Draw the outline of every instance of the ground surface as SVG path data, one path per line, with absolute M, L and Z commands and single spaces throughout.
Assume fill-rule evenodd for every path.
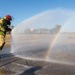
M 73 65 L 69 65 L 57 63 L 51 62 L 38 61 L 34 60 L 36 61 L 31 60 L 23 59 L 12 56 L 5 55 L 7 56 L 3 58 L 0 60 L 0 75 L 75 75 L 75 66 Z
M 64 39 L 60 40 L 64 42 L 60 44 L 59 46 L 57 42 L 57 44 L 58 45 L 53 48 L 54 50 L 51 55 L 52 59 L 56 59 L 55 60 L 57 59 L 61 61 L 65 61 L 67 60 L 68 62 L 72 61 L 73 64 L 71 64 L 69 63 L 69 64 L 52 61 L 48 61 L 50 62 L 43 60 L 26 59 L 25 57 L 25 59 L 18 57 L 16 57 L 11 54 L 9 54 L 11 50 L 10 45 L 10 37 L 8 34 L 6 38 L 7 39 L 6 42 L 6 44 L 3 50 L 4 51 L 1 51 L 0 55 L 2 55 L 2 58 L 0 60 L 0 75 L 75 75 L 75 62 L 74 58 L 75 60 L 74 56 L 75 58 L 74 52 L 75 46 L 74 48 L 75 42 L 74 36 L 68 36 L 67 39 L 65 37 L 65 40 L 68 40 L 66 39 L 70 40 L 66 42 L 66 41 L 64 41 L 62 40 Z M 69 46 L 65 49 L 68 50 L 69 50 L 67 53 L 67 50 L 65 54 L 63 50 L 64 50 L 66 45 Z M 57 50 L 59 49 L 64 49 L 62 50 Z M 70 51 L 72 49 L 72 54 Z M 43 53 L 42 51 L 41 55 Z M 38 58 L 38 53 L 37 56 Z M 59 40 L 58 42 L 60 42 Z M 56 52 L 55 50 L 56 48 Z M 63 54 L 63 58 L 62 56 Z

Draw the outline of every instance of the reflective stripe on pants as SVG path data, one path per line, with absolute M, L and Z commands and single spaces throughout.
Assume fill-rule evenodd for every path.
M 0 35 L 0 47 L 3 46 L 3 45 L 5 41 L 5 37 L 2 35 Z

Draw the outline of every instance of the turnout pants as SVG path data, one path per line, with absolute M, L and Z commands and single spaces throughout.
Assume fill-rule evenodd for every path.
M 0 49 L 1 51 L 4 46 L 5 42 L 5 37 L 2 35 L 0 35 Z

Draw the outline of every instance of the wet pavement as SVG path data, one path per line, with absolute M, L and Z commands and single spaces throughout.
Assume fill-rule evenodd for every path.
M 55 62 L 50 61 L 52 62 L 48 62 L 43 60 L 38 60 L 24 59 L 17 57 L 16 57 L 11 54 L 3 54 L 5 55 L 1 55 L 3 56 L 0 60 L 0 75 L 75 75 L 75 65 L 64 64 Z
M 66 39 L 70 41 L 67 41 L 68 42 L 61 40 L 59 41 L 58 41 L 56 46 L 54 47 L 52 51 L 53 51 L 50 56 L 51 57 L 53 58 L 51 59 L 57 60 L 58 58 L 58 61 L 62 61 L 60 62 L 54 61 L 50 60 L 51 61 L 46 61 L 45 59 L 41 60 L 37 60 L 37 58 L 35 59 L 31 59 L 27 58 L 24 56 L 25 58 L 20 57 L 21 55 L 19 57 L 15 56 L 9 52 L 11 52 L 11 49 L 10 44 L 9 42 L 7 46 L 7 43 L 1 52 L 0 50 L 0 56 L 2 56 L 2 58 L 0 60 L 0 75 L 75 75 L 75 59 L 74 61 L 75 57 L 75 53 L 74 55 L 75 51 L 74 52 L 75 48 L 75 45 L 74 47 L 75 43 L 75 39 L 70 37 L 67 38 L 64 39 L 67 40 Z M 39 57 L 39 59 L 41 55 L 41 58 L 45 56 L 42 55 L 46 55 L 44 54 L 46 53 L 44 49 L 42 53 L 42 51 L 40 52 L 39 50 L 35 50 L 37 51 L 30 51 L 29 55 L 28 56 L 30 55 L 30 57 L 33 56 Z M 72 63 L 65 63 L 65 61 L 70 62 Z M 60 41 L 61 41 L 60 46 L 59 43 Z M 37 55 L 35 54 L 36 52 L 37 54 Z M 60 63 L 62 62 L 63 62 L 64 63 Z M 39 51 L 40 53 L 39 55 Z M 36 55 L 33 55 L 34 54 Z

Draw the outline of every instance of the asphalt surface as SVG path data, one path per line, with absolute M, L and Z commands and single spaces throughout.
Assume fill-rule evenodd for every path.
M 64 64 L 53 62 L 49 62 L 38 60 L 29 60 L 31 59 L 27 60 L 29 59 L 24 59 L 16 57 L 13 56 L 8 54 L 9 55 L 3 55 L 3 58 L 0 59 L 0 75 L 75 75 L 75 65 Z
M 45 60 L 41 60 L 33 59 L 23 58 L 19 56 L 20 57 L 15 56 L 9 52 L 11 52 L 10 40 L 8 44 L 6 44 L 2 51 L 1 50 L 0 54 L 2 57 L 0 60 L 0 75 L 75 75 L 75 59 L 74 61 L 75 57 L 75 51 L 74 53 L 75 47 L 75 45 L 74 47 L 75 43 L 74 41 L 75 39 L 72 37 L 67 37 L 69 41 L 65 42 L 65 41 L 62 40 L 64 39 L 60 40 L 64 42 L 59 44 L 61 45 L 58 44 L 60 41 L 57 42 L 57 44 L 53 49 L 50 55 L 51 59 L 52 60 L 47 61 L 44 59 Z M 29 54 L 32 58 L 33 54 L 36 53 L 38 54 L 33 56 L 35 56 L 40 58 L 41 56 L 41 58 L 44 57 L 45 52 L 46 54 L 45 50 L 42 51 L 40 55 L 39 53 L 39 49 L 37 52 L 37 50 L 33 52 L 33 50 L 31 55 Z M 66 37 L 65 40 L 67 40 Z M 66 47 L 68 48 L 65 48 Z M 66 51 L 67 50 L 69 51 Z M 70 63 L 67 63 L 68 62 Z

